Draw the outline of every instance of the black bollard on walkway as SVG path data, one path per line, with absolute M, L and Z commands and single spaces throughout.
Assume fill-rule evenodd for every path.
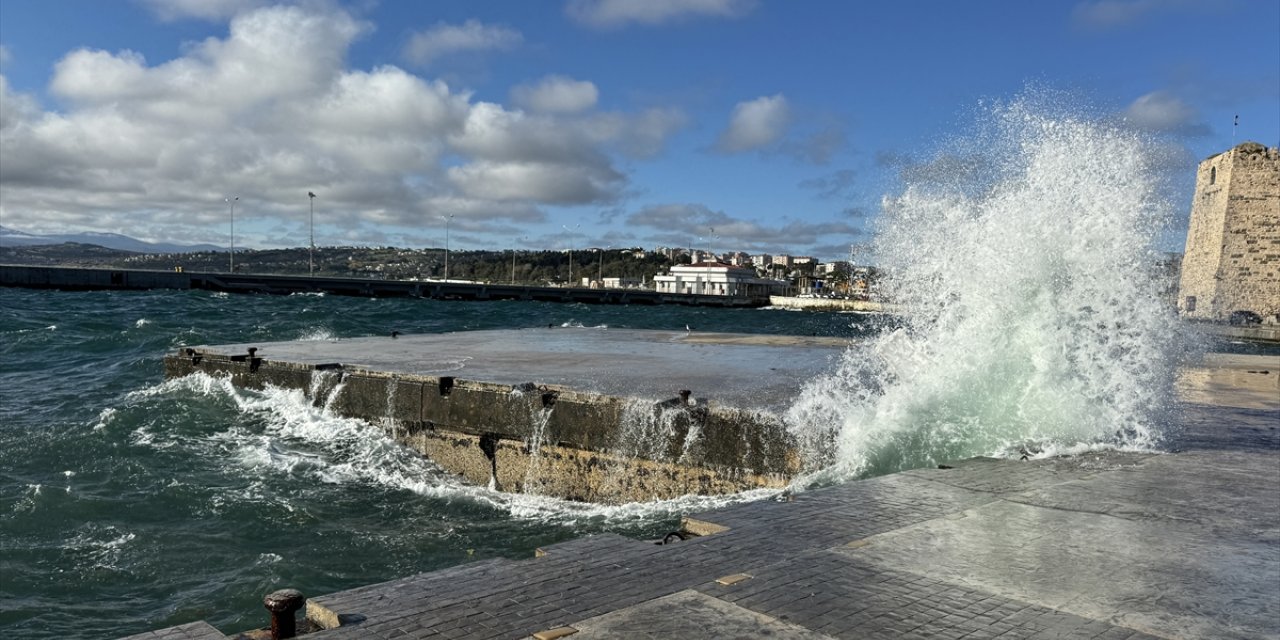
M 264 605 L 271 614 L 271 640 L 283 640 L 296 637 L 297 633 L 296 622 L 296 612 L 305 605 L 306 598 L 300 591 L 293 589 L 283 589 L 270 593 L 264 597 Z

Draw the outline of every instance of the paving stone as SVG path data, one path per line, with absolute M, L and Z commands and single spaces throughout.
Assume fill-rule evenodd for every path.
M 198 621 L 154 631 L 146 632 L 129 636 L 120 640 L 226 640 L 227 636 L 206 622 Z
M 572 626 L 580 631 L 573 639 L 594 640 L 609 638 L 664 639 L 675 638 L 775 638 L 781 640 L 829 640 L 829 636 L 733 605 L 706 594 L 690 590 L 683 590 L 642 604 L 615 611 L 604 615 L 576 622 Z

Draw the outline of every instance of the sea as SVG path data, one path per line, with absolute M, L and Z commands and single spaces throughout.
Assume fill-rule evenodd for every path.
M 316 410 L 300 393 L 282 390 L 244 391 L 204 375 L 166 382 L 161 358 L 181 346 L 252 341 L 313 341 L 364 336 L 559 326 L 570 332 L 619 328 L 720 331 L 845 337 L 852 341 L 875 332 L 882 322 L 874 315 L 795 312 L 782 310 L 609 306 L 510 301 L 478 302 L 298 295 L 289 296 L 231 295 L 198 291 L 70 292 L 0 289 L 0 621 L 0 638 L 112 638 L 202 619 L 229 633 L 263 625 L 262 595 L 283 586 L 320 594 L 482 559 L 531 557 L 538 546 L 597 532 L 614 532 L 641 539 L 658 538 L 677 527 L 680 514 L 764 494 L 603 507 L 494 492 L 466 485 L 389 440 L 379 427 Z
M 531 557 L 536 547 L 602 531 L 653 540 L 676 528 L 680 515 L 739 501 L 771 499 L 771 492 L 604 506 L 471 487 L 390 441 L 378 426 L 330 414 L 296 390 L 236 390 L 225 380 L 200 374 L 165 381 L 161 357 L 184 345 L 320 340 L 366 336 L 559 326 L 565 330 L 656 329 L 836 336 L 850 345 L 829 372 L 801 382 L 785 419 L 809 471 L 794 481 L 792 492 L 974 456 L 1056 456 L 1106 449 L 1167 451 L 1176 368 L 1208 349 L 1250 351 L 1248 345 L 1206 343 L 1189 334 L 1171 305 L 1158 239 L 1168 234 L 1177 206 L 1166 199 L 1167 147 L 1112 120 L 1068 113 L 1056 96 L 1031 94 L 984 107 L 971 128 L 904 170 L 902 188 L 886 196 L 865 248 L 885 273 L 881 290 L 908 311 L 901 316 L 703 308 L 217 294 L 197 291 L 65 292 L 0 289 L 0 638 L 112 638 L 202 619 L 228 633 L 263 626 L 262 595 L 287 586 L 315 595 L 485 559 Z

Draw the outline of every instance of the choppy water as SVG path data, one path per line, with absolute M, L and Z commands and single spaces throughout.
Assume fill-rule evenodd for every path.
M 314 595 L 488 557 L 530 558 L 534 547 L 592 532 L 610 531 L 643 538 L 658 537 L 675 527 L 680 514 L 751 497 L 691 498 L 664 503 L 600 507 L 503 494 L 461 485 L 421 458 L 402 451 L 370 425 L 324 414 L 294 391 L 249 392 L 203 376 L 164 382 L 161 357 L 179 345 L 385 335 L 391 328 L 407 333 L 565 325 L 567 330 L 596 330 L 600 327 L 682 329 L 687 323 L 704 330 L 857 337 L 859 316 L 778 311 L 596 306 L 517 302 L 450 302 L 305 296 L 229 296 L 199 292 L 48 292 L 0 288 L 0 638 L 109 638 L 204 618 L 229 633 L 263 624 L 260 598 L 269 590 L 292 585 Z

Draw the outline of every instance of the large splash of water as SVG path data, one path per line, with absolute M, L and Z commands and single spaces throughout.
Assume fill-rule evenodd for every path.
M 837 371 L 809 383 L 787 418 L 824 480 L 893 472 L 979 455 L 1004 455 L 1097 446 L 1150 447 L 1159 443 L 1163 409 L 1169 406 L 1178 329 L 1168 302 L 1161 300 L 1154 243 L 1169 210 L 1160 197 L 1151 146 L 1129 131 L 1076 118 L 1043 115 L 1021 103 L 998 108 L 993 125 L 976 139 L 950 148 L 906 177 L 902 194 L 885 200 L 873 250 L 885 272 L 884 293 L 906 309 L 902 327 L 849 349 Z

